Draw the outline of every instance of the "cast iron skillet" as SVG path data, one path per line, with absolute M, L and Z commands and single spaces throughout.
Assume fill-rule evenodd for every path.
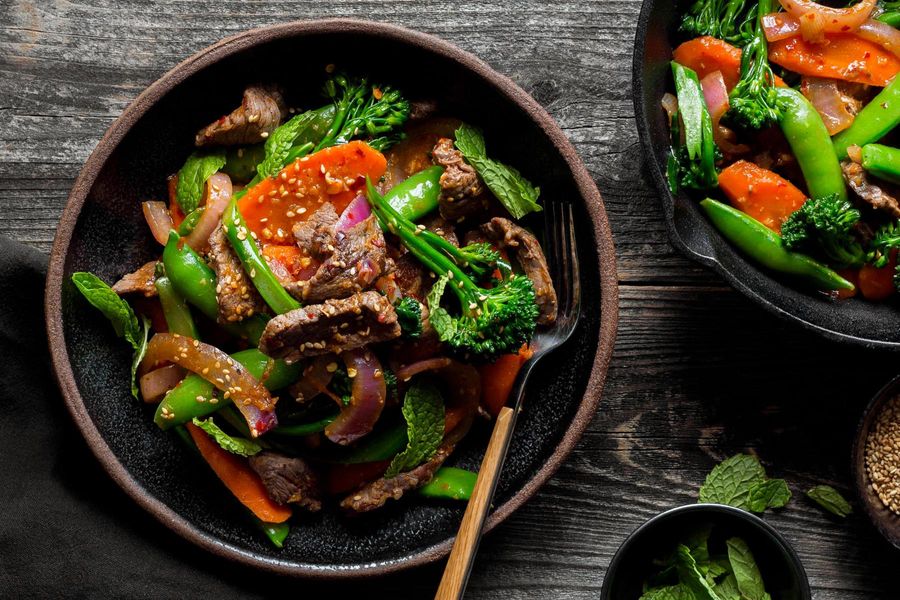
M 636 35 L 633 70 L 634 100 L 638 131 L 648 157 L 648 168 L 658 189 L 670 238 L 674 246 L 687 256 L 717 271 L 736 289 L 766 309 L 831 339 L 873 347 L 900 349 L 900 311 L 888 303 L 870 303 L 857 298 L 837 302 L 788 280 L 780 278 L 748 261 L 724 239 L 702 213 L 696 201 L 681 192 L 675 196 L 669 191 L 665 176 L 666 154 L 669 146 L 668 129 L 660 101 L 669 84 L 672 49 L 676 42 L 677 12 L 685 4 L 664 0 L 644 0 Z
M 492 154 L 512 159 L 541 186 L 545 199 L 557 198 L 574 204 L 581 249 L 585 314 L 572 341 L 540 365 L 531 385 L 487 527 L 491 530 L 530 497 L 549 478 L 572 449 L 597 408 L 614 341 L 618 314 L 614 247 L 600 194 L 569 142 L 547 113 L 526 92 L 473 56 L 437 38 L 392 26 L 345 19 L 290 23 L 254 30 L 222 40 L 178 65 L 140 95 L 105 134 L 75 182 L 59 226 L 49 266 L 45 307 L 52 357 L 58 381 L 71 414 L 98 459 L 116 482 L 139 504 L 174 531 L 213 553 L 276 573 L 325 578 L 354 577 L 391 572 L 437 560 L 447 554 L 463 511 L 462 504 L 419 500 L 415 495 L 361 518 L 347 518 L 330 509 L 316 515 L 303 515 L 282 550 L 272 548 L 208 469 L 196 463 L 173 436 L 159 430 L 150 419 L 150 409 L 132 399 L 127 389 L 129 352 L 102 317 L 85 303 L 69 281 L 72 271 L 88 270 L 110 281 L 160 254 L 141 216 L 140 200 L 166 197 L 165 176 L 177 170 L 190 149 L 196 129 L 232 109 L 248 82 L 279 82 L 303 106 L 315 106 L 328 62 L 397 85 L 412 97 L 436 98 L 444 111 L 485 127 Z M 473 432 L 448 464 L 477 469 L 486 441 L 486 425 Z

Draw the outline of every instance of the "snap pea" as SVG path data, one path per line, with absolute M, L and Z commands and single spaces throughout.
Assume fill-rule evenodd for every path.
M 163 263 L 157 263 L 155 284 L 169 332 L 175 333 L 196 339 L 200 338 L 188 306 L 184 299 L 178 294 L 170 280 L 166 275 Z
M 178 227 L 177 231 L 180 236 L 187 236 L 192 232 L 203 213 L 206 207 L 202 206 L 196 209 L 187 215 Z
M 900 123 L 900 78 L 896 77 L 858 113 L 850 127 L 839 133 L 833 139 L 833 145 L 839 159 L 844 159 L 848 157 L 848 148 L 853 145 L 862 146 L 879 140 Z
M 323 431 L 331 423 L 337 418 L 337 413 L 312 422 L 293 425 L 280 425 L 271 431 L 271 434 L 277 435 L 302 437 Z
M 362 443 L 350 451 L 339 456 L 335 461 L 344 464 L 354 464 L 381 461 L 390 459 L 405 448 L 407 441 L 407 428 L 405 422 L 400 422 L 391 427 L 373 433 L 367 436 Z
M 797 90 L 790 88 L 776 88 L 778 100 L 783 109 L 779 124 L 792 149 L 805 179 L 810 197 L 817 198 L 835 194 L 842 200 L 847 200 L 847 191 L 839 161 L 832 145 L 830 137 L 820 115 L 808 100 Z
M 890 147 L 879 144 L 868 144 L 862 147 L 861 152 L 862 166 L 866 171 L 879 178 L 893 183 L 900 184 L 900 149 Z
M 273 545 L 279 549 L 283 547 L 283 543 L 290 532 L 290 526 L 288 522 L 276 523 L 269 523 L 259 520 L 255 515 L 251 515 L 257 524 Z
M 881 21 L 895 28 L 900 28 L 900 11 L 887 11 L 874 18 L 879 21 Z
M 162 261 L 167 275 L 175 289 L 186 301 L 196 307 L 206 316 L 212 320 L 216 320 L 218 313 L 218 302 L 216 296 L 216 274 L 194 250 L 185 244 L 179 248 L 179 235 L 173 230 L 163 251 Z M 240 322 L 223 325 L 225 330 L 238 337 L 245 338 L 254 344 L 258 343 L 266 324 L 266 319 L 259 314 Z
M 275 276 L 262 255 L 257 242 L 253 238 L 237 206 L 236 200 L 232 199 L 224 213 L 222 221 L 225 228 L 226 237 L 240 260 L 245 271 L 264 300 L 277 315 L 300 308 L 300 303 L 287 292 Z
M 384 199 L 403 216 L 412 221 L 418 220 L 437 208 L 441 190 L 439 180 L 444 171 L 443 167 L 435 165 L 418 172 L 393 187 L 384 195 Z
M 458 500 L 467 500 L 472 496 L 478 473 L 454 467 L 441 467 L 435 474 L 431 481 L 417 491 L 420 495 L 431 498 L 440 498 Z
M 854 285 L 826 266 L 805 255 L 789 251 L 785 248 L 780 236 L 755 219 L 740 211 L 718 201 L 707 198 L 699 203 L 707 215 L 723 236 L 752 259 L 769 269 L 801 278 L 817 288 L 825 290 L 854 289 Z
M 235 181 L 240 182 L 248 182 L 256 175 L 257 169 L 257 165 L 265 158 L 265 147 L 263 143 L 253 145 L 229 149 L 226 154 L 226 162 L 222 170 Z
M 190 421 L 195 417 L 201 417 L 216 411 L 232 402 L 231 398 L 223 398 L 216 395 L 213 385 L 198 375 L 192 373 L 174 388 L 168 392 L 159 405 L 154 417 L 154 422 L 164 430 L 176 425 Z M 302 370 L 299 364 L 289 365 L 282 360 L 275 360 L 268 376 L 263 383 L 268 390 L 276 390 L 286 387 L 298 379 Z M 256 349 L 246 349 L 230 356 L 244 366 L 256 379 L 261 379 L 271 359 Z M 163 418 L 163 408 L 170 417 Z

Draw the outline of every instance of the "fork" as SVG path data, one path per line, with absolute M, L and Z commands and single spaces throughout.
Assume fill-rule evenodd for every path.
M 581 302 L 581 291 L 577 249 L 571 205 L 552 202 L 546 208 L 544 237 L 549 269 L 558 294 L 558 317 L 551 327 L 537 333 L 531 344 L 533 355 L 522 366 L 507 402 L 498 415 L 481 465 L 473 492 L 468 504 L 436 594 L 436 600 L 459 600 L 464 594 L 485 523 L 509 446 L 517 416 L 521 409 L 527 381 L 535 365 L 545 356 L 568 340 L 575 329 L 580 316 Z

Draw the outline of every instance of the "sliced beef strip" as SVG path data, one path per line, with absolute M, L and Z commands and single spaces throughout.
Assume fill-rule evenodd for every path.
M 326 202 L 305 221 L 297 223 L 293 229 L 293 234 L 299 247 L 306 250 L 310 256 L 322 260 L 333 252 L 334 235 L 333 231 L 339 217 L 334 207 L 330 202 Z
M 250 86 L 244 92 L 241 106 L 205 127 L 198 132 L 195 139 L 195 146 L 251 144 L 261 142 L 280 125 L 287 113 L 287 108 L 280 90 L 271 86 Z
M 341 503 L 341 508 L 359 513 L 367 512 L 381 507 L 390 499 L 398 500 L 408 491 L 417 489 L 428 483 L 453 450 L 457 442 L 448 440 L 444 442 L 431 459 L 425 463 L 407 472 L 403 472 L 391 478 L 382 478 L 367 484 L 353 494 L 345 498 Z
M 536 297 L 536 302 L 540 310 L 538 323 L 544 325 L 551 324 L 556 320 L 557 312 L 557 298 L 546 260 L 539 243 L 533 235 L 508 219 L 501 217 L 496 217 L 481 226 L 481 231 L 502 249 L 512 249 L 518 262 L 534 285 Z
M 271 357 L 284 359 L 289 362 L 294 362 L 302 358 L 340 352 L 400 337 L 401 331 L 394 308 L 386 298 L 376 291 L 368 291 L 340 299 L 330 299 L 321 304 L 309 305 L 277 316 L 268 322 L 260 341 L 260 350 Z
M 145 264 L 135 271 L 124 276 L 112 286 L 113 291 L 120 295 L 139 293 L 146 297 L 153 297 L 157 295 L 157 291 L 155 285 L 155 272 L 157 261 L 152 261 Z
M 870 184 L 867 174 L 859 163 L 849 160 L 844 160 L 841 164 L 844 177 L 851 189 L 863 200 L 875 209 L 884 211 L 894 217 L 900 217 L 900 204 L 896 197 L 886 192 L 883 185 Z
M 467 216 L 487 210 L 488 206 L 488 199 L 483 185 L 475 169 L 465 161 L 462 154 L 454 146 L 453 140 L 446 138 L 440 138 L 437 142 L 432 153 L 434 161 L 445 168 L 439 182 L 442 189 L 439 201 L 439 209 L 441 216 L 450 221 L 457 221 Z
M 282 505 L 291 503 L 296 504 L 313 512 L 319 511 L 321 507 L 321 493 L 317 476 L 302 458 L 296 457 L 290 457 L 269 451 L 263 451 L 249 458 L 250 467 L 260 476 L 270 498 L 277 503 Z
M 293 284 L 288 291 L 305 302 L 319 302 L 329 299 L 346 297 L 369 288 L 382 273 L 386 272 L 388 266 L 385 239 L 376 219 L 373 215 L 346 231 L 335 234 L 333 243 L 328 247 L 333 250 L 310 279 Z
M 235 255 L 226 238 L 222 226 L 217 226 L 210 236 L 208 256 L 210 260 L 210 265 L 216 273 L 217 279 L 216 292 L 218 303 L 218 321 L 223 324 L 237 322 L 265 310 L 265 303 L 249 279 L 245 274 L 239 258 Z

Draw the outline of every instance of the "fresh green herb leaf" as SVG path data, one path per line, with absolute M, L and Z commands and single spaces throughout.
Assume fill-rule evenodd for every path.
M 791 492 L 786 483 L 783 479 L 771 479 L 760 483 L 752 487 L 750 492 L 749 509 L 753 512 L 760 513 L 764 512 L 767 508 L 780 508 L 786 505 L 791 497 Z
M 755 457 L 744 454 L 738 454 L 727 459 L 713 468 L 700 489 L 699 498 L 699 503 L 716 503 L 729 505 L 746 510 L 750 510 L 751 491 L 754 487 L 766 481 L 766 474 L 764 469 Z
M 688 536 L 683 541 L 684 545 L 687 546 L 693 557 L 700 568 L 701 572 L 705 573 L 707 569 L 707 564 L 710 560 L 710 556 L 708 546 L 708 542 L 712 529 L 711 525 L 699 528 Z
M 403 337 L 414 339 L 421 335 L 423 327 L 422 318 L 422 306 L 415 298 L 408 296 L 403 296 L 394 306 Z
M 701 565 L 698 561 L 698 567 L 703 571 L 705 567 L 705 574 L 708 582 L 712 585 L 725 576 L 733 573 L 727 557 L 718 557 L 712 559 L 704 565 Z
M 640 596 L 639 600 L 696 600 L 696 597 L 687 586 L 680 584 L 649 589 Z
M 440 393 L 435 386 L 419 379 L 407 391 L 403 402 L 402 412 L 407 424 L 407 446 L 402 452 L 395 456 L 387 470 L 385 477 L 393 477 L 402 472 L 407 471 L 429 460 L 437 450 L 443 438 L 445 418 L 444 404 Z
M 721 600 L 742 600 L 741 594 L 738 588 L 736 579 L 734 573 L 731 572 L 720 582 L 714 586 L 714 591 Z
M 257 443 L 251 440 L 239 437 L 230 436 L 216 425 L 212 418 L 204 420 L 194 417 L 192 423 L 208 434 L 221 448 L 235 455 L 246 457 L 254 455 L 261 451 L 261 446 Z
M 195 152 L 190 155 L 179 172 L 176 190 L 176 200 L 183 214 L 187 215 L 196 209 L 203 195 L 204 187 L 207 179 L 225 166 L 226 160 L 225 152 L 220 150 L 212 153 L 202 154 Z
M 291 156 L 295 159 L 309 153 L 322 138 L 327 130 L 335 115 L 335 104 L 329 104 L 318 109 L 305 112 L 295 116 L 274 130 L 265 142 L 265 157 L 257 167 L 257 176 L 261 179 L 275 175 L 288 164 Z
M 130 305 L 123 299 L 108 285 L 92 273 L 84 272 L 77 272 L 72 275 L 72 281 L 89 303 L 102 312 L 112 324 L 117 336 L 124 338 L 136 349 L 140 346 L 141 330 L 138 319 Z
M 334 371 L 330 385 L 333 393 L 341 399 L 342 403 L 346 406 L 350 404 L 352 397 L 352 381 L 343 365 L 339 365 L 337 369 Z
M 747 543 L 740 538 L 734 537 L 726 541 L 728 555 L 740 594 L 746 600 L 771 600 L 771 596 L 766 592 L 761 574 Z
M 837 490 L 830 486 L 826 485 L 817 485 L 806 492 L 807 496 L 826 510 L 840 517 L 846 517 L 854 511 L 849 503 Z
M 229 148 L 226 153 L 226 162 L 221 170 L 228 175 L 235 182 L 245 183 L 251 180 L 256 176 L 258 164 L 265 158 L 265 149 L 264 144 L 253 144 L 253 145 Z
M 516 220 L 531 212 L 543 210 L 538 203 L 540 189 L 534 186 L 526 179 L 516 169 L 487 157 L 484 137 L 480 130 L 464 123 L 455 133 L 456 146 L 469 164 L 474 167 L 485 184 Z
M 150 321 L 146 316 L 142 316 L 142 334 L 140 338 L 140 343 L 134 350 L 130 371 L 131 375 L 131 391 L 135 399 L 139 399 L 139 390 L 137 382 L 137 370 L 146 353 L 149 336 L 149 332 L 151 327 Z
M 683 544 L 679 544 L 676 549 L 675 558 L 675 563 L 679 579 L 682 585 L 686 586 L 697 600 L 719 600 L 712 588 L 698 568 L 695 560 L 691 553 L 689 548 Z

